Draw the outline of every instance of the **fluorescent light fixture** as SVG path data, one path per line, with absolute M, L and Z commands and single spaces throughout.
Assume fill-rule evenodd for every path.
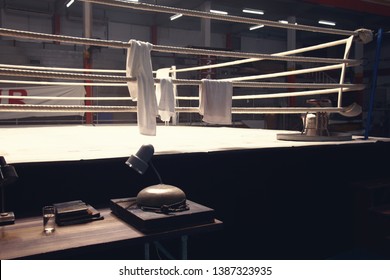
M 248 29 L 252 31 L 253 30 L 260 29 L 258 28 L 262 28 L 265 26 L 263 25 L 254 25 L 256 26 L 252 26 Z
M 171 21 L 175 20 L 183 16 L 183 14 L 174 14 L 176 15 L 172 15 L 170 18 Z
M 284 24 L 288 24 L 290 23 L 286 20 L 280 20 L 277 22 Z M 296 23 L 292 23 L 290 24 L 298 25 L 298 23 L 294 22 Z
M 219 14 L 223 15 L 227 15 L 228 13 L 224 11 L 216 10 L 210 10 L 211 13 Z
M 264 11 L 260 10 L 253 9 L 249 8 L 244 8 L 242 11 L 245 13 L 249 13 L 253 14 L 264 15 Z
M 331 26 L 335 26 L 336 24 L 337 23 L 325 20 L 319 20 L 318 23 L 321 24 Z
M 75 0 L 69 0 L 66 4 L 67 9 L 68 8 L 73 4 Z

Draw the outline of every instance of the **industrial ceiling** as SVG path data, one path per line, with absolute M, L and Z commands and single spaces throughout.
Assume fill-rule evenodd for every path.
M 225 10 L 231 15 L 250 17 L 255 17 L 268 20 L 285 20 L 291 17 L 295 17 L 297 23 L 314 26 L 318 26 L 318 20 L 327 20 L 337 22 L 336 29 L 355 30 L 359 28 L 367 28 L 375 31 L 379 28 L 390 29 L 390 0 L 268 0 L 257 1 L 251 0 L 215 0 L 210 1 L 212 9 Z M 179 21 L 173 22 L 169 20 L 170 15 L 158 13 L 160 14 L 129 9 L 124 9 L 94 4 L 94 16 L 98 19 L 103 19 L 109 17 L 110 20 L 126 21 L 143 25 L 173 26 L 177 26 L 194 29 L 198 27 L 199 19 L 184 17 Z M 46 14 L 56 13 L 63 14 L 75 14 L 82 13 L 82 2 L 77 0 L 71 7 L 67 8 L 64 5 L 70 0 L 41 0 L 37 1 L 25 0 L 1 0 L 2 5 L 6 9 L 18 10 Z M 205 1 L 201 0 L 140 0 L 140 2 L 165 6 L 177 7 L 194 10 L 200 10 Z M 247 26 L 223 22 L 217 23 L 213 22 L 214 25 L 224 29 L 229 32 L 243 32 L 248 29 Z M 251 15 L 242 13 L 242 8 L 249 8 L 264 10 L 264 15 Z M 269 32 L 265 29 L 257 32 Z

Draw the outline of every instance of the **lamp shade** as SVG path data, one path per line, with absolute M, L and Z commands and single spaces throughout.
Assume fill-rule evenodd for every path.
M 143 174 L 144 174 L 148 167 L 148 163 L 151 159 L 154 153 L 154 149 L 152 145 L 142 145 L 141 147 L 135 155 L 131 155 L 127 161 L 126 162 L 127 165 L 135 170 L 142 175 Z
M 6 166 L 1 167 L 1 176 L 2 184 L 6 185 L 10 184 L 14 182 L 18 179 L 18 176 L 14 167 L 10 165 L 6 165 Z
M 0 156 L 0 184 L 2 185 L 6 185 L 10 184 L 14 182 L 18 179 L 18 175 L 14 167 L 10 165 L 7 164 L 4 157 L 2 156 Z

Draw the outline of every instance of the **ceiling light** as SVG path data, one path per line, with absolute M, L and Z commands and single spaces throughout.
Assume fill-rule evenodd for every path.
M 68 8 L 73 4 L 75 0 L 69 0 L 66 4 L 67 9 Z
M 183 16 L 183 14 L 174 14 L 176 15 L 172 15 L 170 18 L 171 21 L 175 20 Z
M 250 30 L 252 30 L 250 31 L 257 29 L 262 28 L 265 26 L 263 25 L 254 25 L 256 26 L 252 26 L 248 29 Z
M 318 23 L 321 24 L 331 26 L 335 26 L 336 24 L 337 23 L 325 20 L 319 20 Z
M 228 13 L 224 11 L 216 10 L 210 10 L 211 13 L 214 13 L 223 15 L 227 15 Z
M 280 20 L 278 21 L 279 23 L 288 24 L 288 21 L 286 20 Z
M 249 13 L 253 14 L 264 15 L 264 11 L 260 10 L 253 9 L 247 8 L 246 8 L 242 10 L 244 13 Z

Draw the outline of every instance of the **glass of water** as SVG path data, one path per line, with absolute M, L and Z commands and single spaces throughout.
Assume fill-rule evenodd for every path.
M 56 223 L 55 222 L 55 207 L 53 206 L 44 206 L 42 210 L 43 218 L 43 230 L 45 234 L 50 234 L 54 232 Z

